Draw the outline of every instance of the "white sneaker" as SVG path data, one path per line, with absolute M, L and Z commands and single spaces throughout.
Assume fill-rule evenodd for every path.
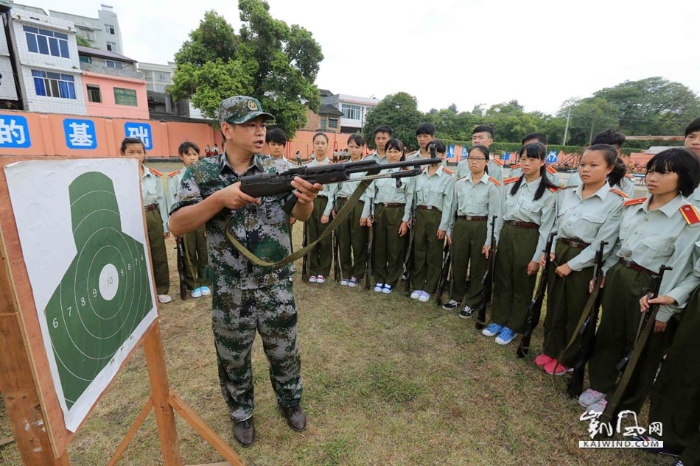
M 383 290 L 383 284 L 379 283 L 377 283 L 374 288 L 374 291 L 377 292 L 382 292 Z
M 316 281 L 318 283 L 325 283 L 326 279 L 323 275 L 318 275 Z
M 202 293 L 201 288 L 196 288 L 191 292 L 191 296 L 194 298 L 198 298 L 202 296 Z
M 172 298 L 168 295 L 158 295 L 158 301 L 163 304 L 170 303 L 172 300 Z
M 347 279 L 341 279 L 340 284 L 342 286 L 347 286 L 349 284 L 349 280 Z
M 410 298 L 413 299 L 419 299 L 421 296 L 423 292 L 420 290 L 415 290 L 411 293 Z
M 588 406 L 586 410 L 587 413 L 600 413 L 602 414 L 604 412 L 608 402 L 604 398 L 599 401 Z
M 430 299 L 430 294 L 424 291 L 422 291 L 421 294 L 421 296 L 417 299 L 421 302 L 428 302 Z
M 599 402 L 604 398 L 605 394 L 594 390 L 589 388 L 581 394 L 578 400 L 579 404 L 584 407 L 588 407 Z
M 308 281 L 311 283 L 316 283 L 317 281 L 317 276 L 311 276 Z
M 351 277 L 351 278 L 348 282 L 348 286 L 353 288 L 357 286 L 358 284 L 358 279 L 355 277 Z
M 392 288 L 391 285 L 385 284 L 382 290 L 383 293 L 385 294 L 389 294 L 392 292 Z
M 209 287 L 205 286 L 201 286 L 203 287 L 200 287 L 201 295 L 203 296 L 207 296 L 211 295 L 211 291 Z M 291 280 L 291 277 L 290 278 Z

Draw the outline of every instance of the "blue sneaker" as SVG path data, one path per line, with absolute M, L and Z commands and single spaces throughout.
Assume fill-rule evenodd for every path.
M 200 289 L 202 296 L 207 296 L 211 295 L 211 291 L 209 287 L 205 286 L 201 286 Z
M 492 323 L 482 330 L 482 335 L 489 337 L 494 337 L 492 336 L 498 335 L 503 327 L 502 326 L 495 323 Z
M 513 341 L 516 337 L 518 335 L 508 328 L 504 326 L 495 341 L 498 345 L 506 345 Z

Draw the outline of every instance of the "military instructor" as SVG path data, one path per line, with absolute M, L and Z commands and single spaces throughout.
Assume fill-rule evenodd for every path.
M 239 179 L 243 176 L 265 173 L 280 173 L 288 170 L 284 161 L 261 155 L 266 135 L 266 121 L 275 117 L 263 111 L 258 100 L 245 96 L 236 96 L 222 101 L 218 111 L 222 134 L 225 139 L 222 154 L 195 162 L 186 170 L 179 189 L 178 202 L 172 206 L 170 231 L 178 236 L 205 225 L 213 287 L 212 320 L 221 389 L 234 425 L 234 437 L 243 446 L 250 446 L 256 438 L 253 420 L 254 394 L 252 377 L 251 352 L 256 331 L 260 333 L 266 355 L 270 364 L 270 378 L 281 412 L 290 428 L 299 432 L 306 428 L 306 417 L 300 405 L 302 386 L 300 374 L 300 358 L 296 341 L 297 313 L 290 280 L 291 266 L 287 264 L 279 269 L 258 266 L 243 256 L 226 240 L 225 229 L 262 260 L 272 262 L 279 261 L 291 253 L 288 219 L 283 209 L 284 200 L 273 197 L 252 198 L 241 191 Z M 311 184 L 298 177 L 292 182 L 298 202 L 290 215 L 302 221 L 309 218 L 313 209 L 313 202 L 322 188 L 320 184 Z

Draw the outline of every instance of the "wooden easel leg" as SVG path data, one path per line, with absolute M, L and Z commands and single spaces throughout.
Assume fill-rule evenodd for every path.
M 153 407 L 153 402 L 151 398 L 149 398 L 124 438 L 113 455 L 107 466 L 115 466 L 121 458 L 121 457 L 128 447 L 131 441 L 140 427 L 143 423 Z
M 173 410 L 169 402 L 169 384 L 161 338 L 160 328 L 158 324 L 151 327 L 144 341 L 144 350 L 152 393 L 151 397 L 153 401 L 154 409 L 164 463 L 165 466 L 179 466 L 183 464 L 180 454 L 174 414 Z

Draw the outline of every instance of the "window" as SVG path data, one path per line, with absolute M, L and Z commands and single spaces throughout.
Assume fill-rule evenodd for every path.
M 110 60 L 105 60 L 106 66 L 110 68 L 121 69 L 123 69 L 123 63 Z
M 321 122 L 321 126 L 320 130 L 323 131 L 325 131 L 327 126 L 327 119 L 325 118 L 323 118 L 319 121 Z
M 107 41 L 106 43 L 107 49 L 108 51 L 117 52 L 116 43 Z
M 81 26 L 76 26 L 77 35 L 93 43 L 96 39 L 96 35 L 94 31 L 88 28 L 80 27 Z
M 361 120 L 361 112 L 362 108 L 361 106 L 346 104 L 342 104 L 342 110 L 344 118 L 356 120 Z
M 114 35 L 115 33 L 115 28 L 114 26 L 109 24 L 105 24 L 105 32 L 109 34 Z
M 329 118 L 329 128 L 338 128 L 338 119 L 333 118 Z
M 79 56 L 79 60 L 81 63 L 85 63 L 89 64 L 92 63 L 91 57 L 83 56 Z
M 115 88 L 114 89 L 115 103 L 118 105 L 122 105 L 137 106 L 137 98 L 136 91 L 131 89 Z
M 88 83 L 87 87 L 88 101 L 90 102 L 101 103 L 101 92 L 99 86 L 95 85 L 89 85 Z
M 170 80 L 170 74 L 168 73 L 157 73 L 156 75 L 156 79 L 160 81 L 164 81 L 169 82 Z
M 34 79 L 35 87 L 37 96 L 53 97 L 71 99 L 76 99 L 74 83 L 74 77 L 70 75 L 42 71 L 32 70 L 32 75 Z
M 34 53 L 38 53 L 46 55 L 50 55 L 63 58 L 70 58 L 68 46 L 68 38 L 67 34 L 27 26 L 23 26 L 29 51 Z

